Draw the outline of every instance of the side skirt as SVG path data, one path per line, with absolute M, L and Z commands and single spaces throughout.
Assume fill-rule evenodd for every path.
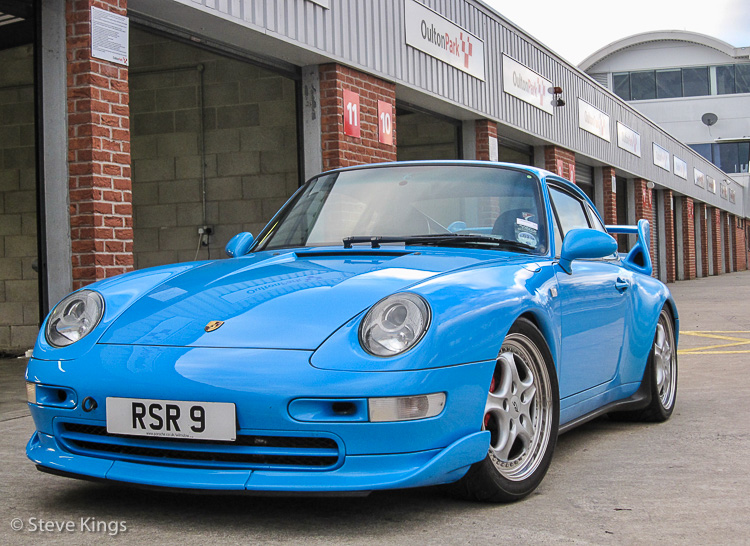
M 643 409 L 649 405 L 651 398 L 652 358 L 649 355 L 649 359 L 644 371 L 644 375 L 641 384 L 636 392 L 630 397 L 612 402 L 593 411 L 564 424 L 559 427 L 558 436 L 596 418 L 608 413 L 615 411 L 631 411 Z

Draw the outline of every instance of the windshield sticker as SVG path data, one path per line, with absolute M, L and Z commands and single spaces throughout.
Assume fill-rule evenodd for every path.
M 524 227 L 529 228 L 534 231 L 538 231 L 538 224 L 528 220 L 527 219 L 517 218 L 516 222 L 519 226 L 523 226 Z
M 537 245 L 537 239 L 532 233 L 524 231 L 520 231 L 516 237 L 518 242 L 534 247 Z

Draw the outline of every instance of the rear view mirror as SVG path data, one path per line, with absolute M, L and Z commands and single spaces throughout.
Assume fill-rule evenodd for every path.
M 243 232 L 232 237 L 225 247 L 226 254 L 230 257 L 237 257 L 245 255 L 251 247 L 254 241 L 253 235 L 248 232 Z
M 572 261 L 576 259 L 592 259 L 603 258 L 613 254 L 617 249 L 617 243 L 613 237 L 603 232 L 592 229 L 572 229 L 564 236 L 559 263 L 560 267 L 568 274 L 572 274 Z

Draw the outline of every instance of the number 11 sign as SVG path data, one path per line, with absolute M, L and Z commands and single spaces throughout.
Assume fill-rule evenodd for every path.
M 359 95 L 355 92 L 344 89 L 343 91 L 344 109 L 344 133 L 350 136 L 357 137 L 361 137 L 360 126 L 360 106 Z

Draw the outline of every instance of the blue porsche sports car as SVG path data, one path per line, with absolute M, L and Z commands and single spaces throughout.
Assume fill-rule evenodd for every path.
M 549 466 L 558 434 L 602 414 L 660 422 L 670 417 L 676 398 L 678 315 L 668 289 L 651 275 L 649 224 L 605 227 L 591 202 L 576 186 L 551 173 L 526 166 L 477 162 L 410 162 L 348 168 L 320 174 L 301 187 L 257 237 L 241 232 L 225 248 L 232 259 L 177 264 L 137 271 L 95 283 L 64 298 L 46 318 L 27 369 L 27 395 L 36 427 L 26 452 L 40 470 L 75 477 L 173 488 L 282 493 L 352 493 L 450 483 L 463 496 L 486 501 L 513 501 L 536 489 Z M 628 234 L 633 244 L 628 254 L 619 254 L 612 233 Z

